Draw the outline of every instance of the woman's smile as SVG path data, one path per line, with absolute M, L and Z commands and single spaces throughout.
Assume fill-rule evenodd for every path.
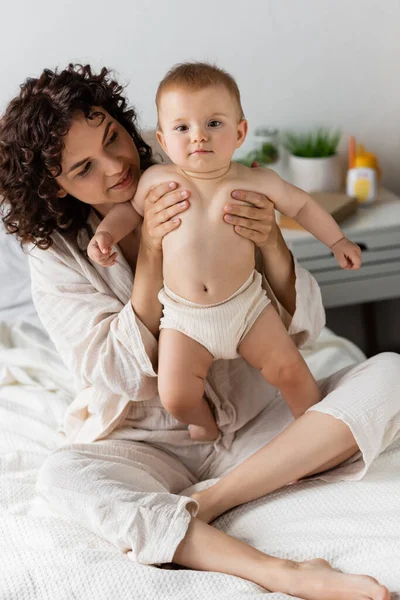
M 125 189 L 130 186 L 133 182 L 133 176 L 132 167 L 127 168 L 124 172 L 117 182 L 117 183 L 113 185 L 110 189 L 119 190 Z

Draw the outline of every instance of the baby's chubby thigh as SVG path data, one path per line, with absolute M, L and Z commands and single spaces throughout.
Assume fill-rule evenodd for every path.
M 174 329 L 164 328 L 160 330 L 159 347 L 158 386 L 161 401 L 163 405 L 174 417 L 183 422 L 191 422 L 190 416 L 192 411 L 196 409 L 198 405 L 202 400 L 204 392 L 204 380 L 213 361 L 213 356 L 204 346 L 184 333 Z
M 260 369 L 265 380 L 279 389 L 282 396 L 289 406 L 294 417 L 298 418 L 309 408 L 321 400 L 321 392 L 305 361 L 287 332 L 279 316 L 270 303 L 263 311 L 239 347 L 239 353 L 254 367 Z
M 273 305 L 269 303 L 263 310 L 241 342 L 238 348 L 238 353 L 252 366 L 262 371 L 265 379 L 274 386 L 281 387 L 282 381 L 288 379 L 295 380 L 300 377 L 305 365 L 304 360 L 288 333 Z

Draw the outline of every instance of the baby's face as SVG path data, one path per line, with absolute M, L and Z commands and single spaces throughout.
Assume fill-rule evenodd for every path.
M 212 86 L 196 91 L 181 89 L 166 90 L 161 96 L 159 108 L 159 121 L 160 129 L 157 133 L 157 137 L 162 147 L 173 163 L 189 173 L 212 173 L 228 166 L 236 148 L 240 147 L 244 140 L 247 132 L 247 122 L 240 118 L 239 109 L 235 101 L 227 89 L 222 86 Z

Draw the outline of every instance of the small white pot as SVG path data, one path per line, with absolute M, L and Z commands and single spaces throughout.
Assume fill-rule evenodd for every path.
M 337 192 L 341 190 L 342 186 L 342 173 L 340 161 L 338 155 L 321 158 L 307 158 L 289 155 L 289 170 L 290 180 L 293 184 L 307 192 L 318 192 L 322 191 L 329 192 Z

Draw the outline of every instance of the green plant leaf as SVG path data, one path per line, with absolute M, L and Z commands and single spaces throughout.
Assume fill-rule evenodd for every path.
M 335 130 L 331 131 L 324 128 L 320 128 L 314 132 L 296 134 L 292 132 L 287 133 L 284 144 L 289 153 L 296 156 L 309 158 L 326 157 L 332 156 L 336 154 L 338 145 L 340 140 L 340 130 Z

